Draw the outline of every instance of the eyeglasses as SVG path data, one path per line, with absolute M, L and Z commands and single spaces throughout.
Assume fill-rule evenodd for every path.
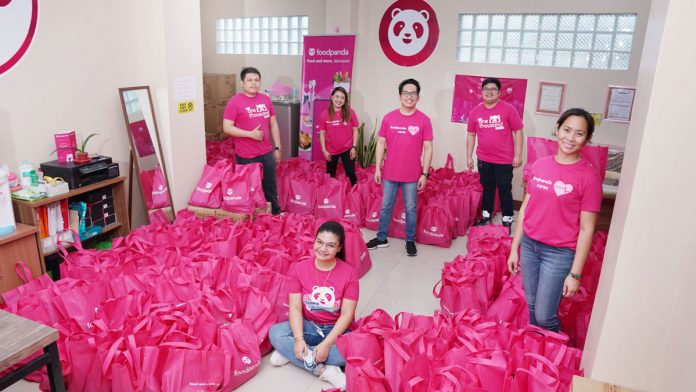
M 500 90 L 497 88 L 483 88 L 483 91 L 488 92 L 496 92 Z
M 406 98 L 407 97 L 412 97 L 414 98 L 418 96 L 418 92 L 416 91 L 402 91 L 401 96 Z

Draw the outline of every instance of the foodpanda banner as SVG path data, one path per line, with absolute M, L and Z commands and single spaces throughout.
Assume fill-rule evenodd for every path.
M 304 36 L 304 45 L 302 75 L 302 93 L 300 115 L 299 156 L 307 160 L 323 160 L 319 136 L 319 116 L 324 109 L 328 108 L 331 93 L 334 88 L 340 86 L 350 93 L 355 43 L 355 35 L 332 35 L 330 36 Z

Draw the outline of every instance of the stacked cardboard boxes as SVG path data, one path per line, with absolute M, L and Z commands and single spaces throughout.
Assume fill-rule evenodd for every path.
M 206 137 L 207 140 L 220 140 L 223 135 L 223 131 L 222 124 L 224 108 L 229 100 L 236 92 L 236 76 L 233 74 L 211 74 L 205 73 L 203 76 L 204 102 L 204 110 Z

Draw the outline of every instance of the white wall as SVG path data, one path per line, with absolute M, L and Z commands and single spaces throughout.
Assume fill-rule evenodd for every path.
M 78 142 L 93 131 L 100 134 L 90 140 L 88 151 L 110 156 L 120 164 L 121 175 L 128 175 L 129 147 L 118 91 L 119 87 L 149 85 L 155 90 L 168 87 L 175 63 L 189 64 L 183 74 L 193 74 L 200 78 L 200 22 L 197 0 L 166 1 L 162 0 L 105 2 L 81 0 L 67 0 L 62 2 L 48 1 L 40 2 L 39 22 L 33 44 L 21 62 L 11 70 L 0 77 L 0 161 L 15 169 L 24 158 L 36 164 L 54 159 L 49 153 L 54 149 L 53 134 L 58 131 L 77 130 Z M 189 116 L 197 119 L 185 131 L 197 133 L 199 142 L 185 138 L 182 142 L 197 151 L 192 159 L 189 149 L 188 163 L 193 168 L 168 168 L 170 175 L 190 188 L 174 190 L 175 207 L 181 208 L 192 187 L 190 178 L 199 175 L 204 156 L 202 97 L 199 104 L 200 111 Z M 169 20 L 169 25 L 179 24 L 179 29 L 186 31 L 192 44 L 166 47 L 167 35 L 173 34 L 165 29 L 165 4 L 167 9 L 184 7 L 189 14 Z M 184 156 L 175 143 L 178 136 L 170 139 L 168 121 L 155 109 L 162 138 L 165 155 L 171 154 L 170 144 L 174 144 L 174 151 Z M 139 193 L 134 193 L 134 227 L 145 222 Z M 166 93 L 163 98 L 153 96 L 156 105 L 169 106 Z M 177 57 L 193 57 L 188 63 Z
M 522 0 L 490 1 L 428 1 L 437 14 L 440 30 L 439 43 L 433 54 L 425 62 L 413 67 L 400 67 L 389 61 L 381 50 L 378 38 L 378 28 L 383 12 L 394 1 L 388 0 L 360 0 L 356 61 L 354 69 L 353 103 L 360 118 L 370 124 L 398 105 L 397 86 L 404 78 L 415 77 L 422 85 L 422 95 L 418 107 L 432 118 L 435 130 L 434 151 L 434 166 L 444 166 L 447 153 L 454 153 L 456 170 L 463 170 L 465 166 L 466 125 L 450 122 L 455 74 L 526 78 L 528 82 L 524 118 L 526 136 L 549 136 L 555 125 L 555 117 L 534 114 L 539 80 L 568 82 L 564 107 L 581 106 L 593 112 L 603 112 L 608 84 L 635 86 L 650 2 L 649 0 L 585 1 L 574 0 L 561 2 L 548 0 L 530 2 Z M 459 13 L 567 13 L 571 12 L 586 13 L 638 13 L 638 18 L 630 67 L 628 71 L 608 71 L 564 68 L 458 63 L 455 57 Z M 596 130 L 594 142 L 624 146 L 628 125 L 603 122 Z M 522 177 L 520 168 L 515 174 L 514 198 L 520 200 L 522 195 L 518 180 Z
M 293 87 L 299 87 L 302 69 L 301 56 L 247 55 L 234 55 L 216 54 L 216 19 L 230 17 L 277 16 L 305 15 L 309 16 L 309 35 L 316 35 L 325 34 L 327 0 L 248 0 L 238 1 L 216 0 L 206 0 L 201 2 L 201 33 L 203 53 L 203 72 L 208 73 L 218 73 L 235 74 L 239 79 L 239 71 L 246 66 L 256 66 L 262 74 L 262 89 L 268 88 L 277 80 Z
M 659 391 L 694 391 L 693 371 L 696 342 L 692 327 L 696 324 L 696 286 L 692 281 L 696 273 L 696 227 L 688 217 L 696 199 L 696 168 L 691 159 L 696 137 L 693 126 L 684 125 L 683 119 L 693 106 L 693 99 L 674 99 L 674 91 L 695 91 L 696 80 L 688 77 L 696 66 L 696 52 L 685 49 L 684 37 L 695 37 L 696 28 L 691 19 L 696 7 L 692 0 L 655 1 L 650 15 L 650 24 L 637 84 L 639 93 L 635 108 L 637 115 L 629 130 L 623 174 L 626 181 L 621 182 L 608 242 L 601 279 L 590 326 L 583 362 L 589 376 L 640 390 Z

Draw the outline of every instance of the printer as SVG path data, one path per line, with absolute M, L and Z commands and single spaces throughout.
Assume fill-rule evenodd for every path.
M 112 163 L 112 158 L 104 156 L 94 156 L 90 161 L 85 163 L 65 162 L 59 162 L 56 160 L 39 164 L 45 176 L 56 177 L 60 177 L 68 183 L 70 189 L 74 189 L 119 176 L 119 169 L 117 163 Z

